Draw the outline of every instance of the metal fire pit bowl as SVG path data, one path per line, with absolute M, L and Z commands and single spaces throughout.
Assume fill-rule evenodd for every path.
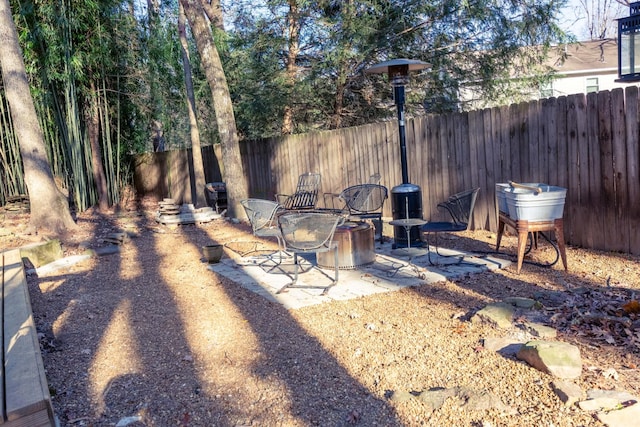
M 374 228 L 369 223 L 363 222 L 346 222 L 342 225 L 337 227 L 334 236 L 334 241 L 338 243 L 338 268 L 346 270 L 352 269 L 371 264 L 375 261 L 374 238 Z M 334 254 L 332 251 L 317 253 L 317 265 L 324 268 L 334 268 Z

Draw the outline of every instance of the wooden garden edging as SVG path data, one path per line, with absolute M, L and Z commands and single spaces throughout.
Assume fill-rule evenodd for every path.
M 55 426 L 56 424 L 33 316 L 20 250 L 10 250 L 1 254 L 2 264 L 2 303 L 0 307 L 3 322 L 2 333 L 3 351 L 2 355 L 3 369 L 0 373 L 2 381 L 0 392 L 2 407 L 2 414 L 0 421 L 1 426 L 14 427 L 23 426 L 36 427 Z

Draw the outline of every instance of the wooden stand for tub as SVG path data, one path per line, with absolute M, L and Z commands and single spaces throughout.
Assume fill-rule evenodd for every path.
M 558 247 L 565 271 L 568 270 L 566 257 L 566 253 L 563 230 L 563 219 L 548 220 L 542 221 L 514 220 L 505 213 L 499 211 L 499 224 L 496 248 L 498 252 L 505 225 L 509 225 L 517 231 L 518 237 L 518 249 L 517 272 L 519 274 L 521 270 L 529 232 L 546 231 L 555 231 Z

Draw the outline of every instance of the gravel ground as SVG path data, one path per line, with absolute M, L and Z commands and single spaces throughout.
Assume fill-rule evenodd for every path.
M 515 359 L 482 348 L 482 338 L 508 336 L 513 332 L 467 321 L 469 315 L 490 302 L 509 296 L 534 297 L 543 302 L 550 325 L 559 329 L 558 339 L 579 346 L 584 363 L 582 376 L 574 381 L 584 389 L 625 390 L 639 396 L 640 335 L 637 314 L 632 307 L 640 287 L 640 258 L 568 247 L 568 274 L 558 264 L 550 268 L 527 263 L 519 276 L 514 267 L 444 282 L 289 311 L 208 270 L 199 248 L 205 244 L 253 241 L 249 226 L 219 219 L 200 225 L 164 226 L 153 221 L 154 207 L 108 215 L 87 212 L 79 217 L 80 231 L 63 243 L 66 255 L 81 253 L 86 245 L 94 249 L 107 245 L 102 239 L 119 230 L 132 235 L 115 254 L 96 257 L 44 277 L 27 277 L 54 408 L 62 426 L 348 426 L 601 426 L 593 413 L 563 405 L 551 389 L 552 378 Z M 457 387 L 492 393 L 503 403 L 502 409 L 469 410 L 457 399 L 449 399 L 436 411 L 418 399 L 392 399 L 394 395 Z M 0 224 L 2 248 L 15 247 L 42 237 L 24 234 L 25 215 L 5 213 Z M 466 232 L 442 242 L 445 247 L 490 251 L 495 246 L 495 235 L 485 231 Z M 552 258 L 553 251 L 543 244 L 529 260 L 543 263 Z M 516 240 L 511 235 L 502 240 L 504 253 L 515 253 Z M 263 246 L 272 248 L 275 242 L 262 241 Z

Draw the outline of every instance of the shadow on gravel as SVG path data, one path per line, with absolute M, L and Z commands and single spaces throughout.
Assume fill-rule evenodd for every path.
M 159 272 L 161 257 L 154 249 L 154 234 L 145 229 L 147 223 L 142 216 L 132 219 L 132 225 L 140 231 L 140 237 L 129 239 L 125 244 L 134 248 L 133 259 L 123 259 L 123 251 L 98 257 L 96 267 L 85 273 L 29 278 L 34 318 L 42 338 L 43 358 L 55 412 L 62 426 L 113 426 L 119 422 L 161 426 L 177 425 L 182 426 L 233 425 L 233 421 L 226 418 L 227 411 L 214 399 L 201 392 L 199 375 L 185 335 L 186 328 L 174 300 L 174 296 Z M 96 230 L 90 244 L 97 245 L 105 235 L 122 229 L 120 222 L 115 216 L 95 216 L 91 218 Z M 191 408 L 200 408 L 202 412 L 191 412 Z M 110 275 L 112 271 L 119 272 L 116 278 Z

